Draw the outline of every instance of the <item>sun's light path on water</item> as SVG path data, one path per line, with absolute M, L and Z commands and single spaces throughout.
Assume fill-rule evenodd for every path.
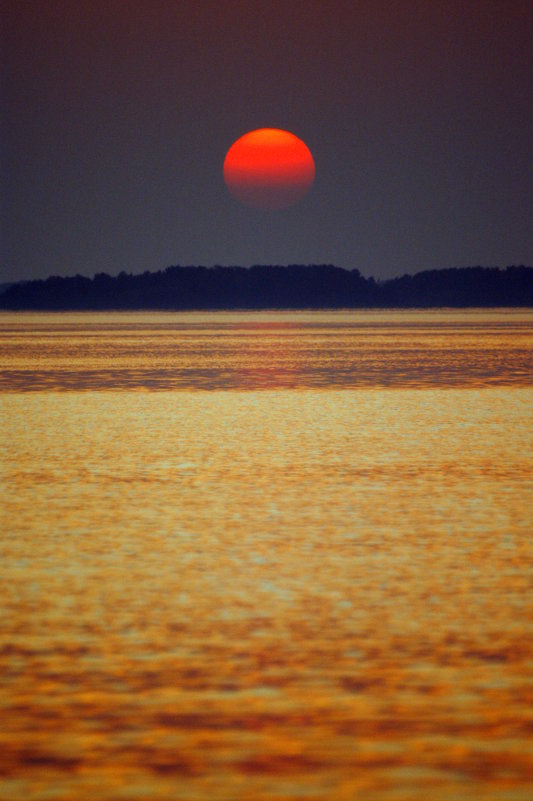
M 0 801 L 355 801 L 523 801 L 531 796 L 531 670 L 533 658 L 533 617 L 531 613 L 533 400 L 532 310 L 425 311 L 5 313 L 0 316 L 0 417 L 8 434 L 0 439 L 0 685 Z

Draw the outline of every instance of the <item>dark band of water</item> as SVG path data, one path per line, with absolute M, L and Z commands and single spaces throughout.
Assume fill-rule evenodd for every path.
M 525 310 L 487 311 L 293 313 L 123 314 L 5 314 L 0 316 L 0 391 L 137 390 L 184 390 L 263 389 L 465 387 L 528 385 L 533 384 L 533 312 Z

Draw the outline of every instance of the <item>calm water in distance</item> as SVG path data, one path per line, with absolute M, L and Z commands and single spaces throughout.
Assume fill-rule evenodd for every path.
M 0 314 L 0 603 L 0 801 L 525 801 L 533 796 L 532 481 L 533 313 L 523 310 L 425 312 Z

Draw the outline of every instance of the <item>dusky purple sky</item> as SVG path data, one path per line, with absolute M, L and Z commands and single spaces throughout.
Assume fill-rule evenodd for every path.
M 83 273 L 156 270 L 172 265 L 332 263 L 380 278 L 426 269 L 474 265 L 533 264 L 533 5 L 530 0 L 304 0 L 37 0 L 9 0 L 3 3 L 3 209 L 1 281 Z M 262 126 L 288 129 L 304 140 L 314 155 L 317 171 L 315 185 L 303 202 L 286 211 L 266 212 L 240 206 L 223 185 L 222 166 L 226 151 L 241 134 Z

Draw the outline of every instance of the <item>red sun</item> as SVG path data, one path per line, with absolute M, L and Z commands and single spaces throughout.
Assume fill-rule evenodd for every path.
M 293 134 L 283 130 L 271 128 L 262 128 L 250 132 L 239 138 L 229 149 L 226 155 L 223 168 L 225 182 L 232 195 L 241 202 L 250 206 L 267 209 L 283 209 L 293 205 L 306 195 L 313 183 L 315 175 L 315 164 L 312 154 L 303 141 Z

